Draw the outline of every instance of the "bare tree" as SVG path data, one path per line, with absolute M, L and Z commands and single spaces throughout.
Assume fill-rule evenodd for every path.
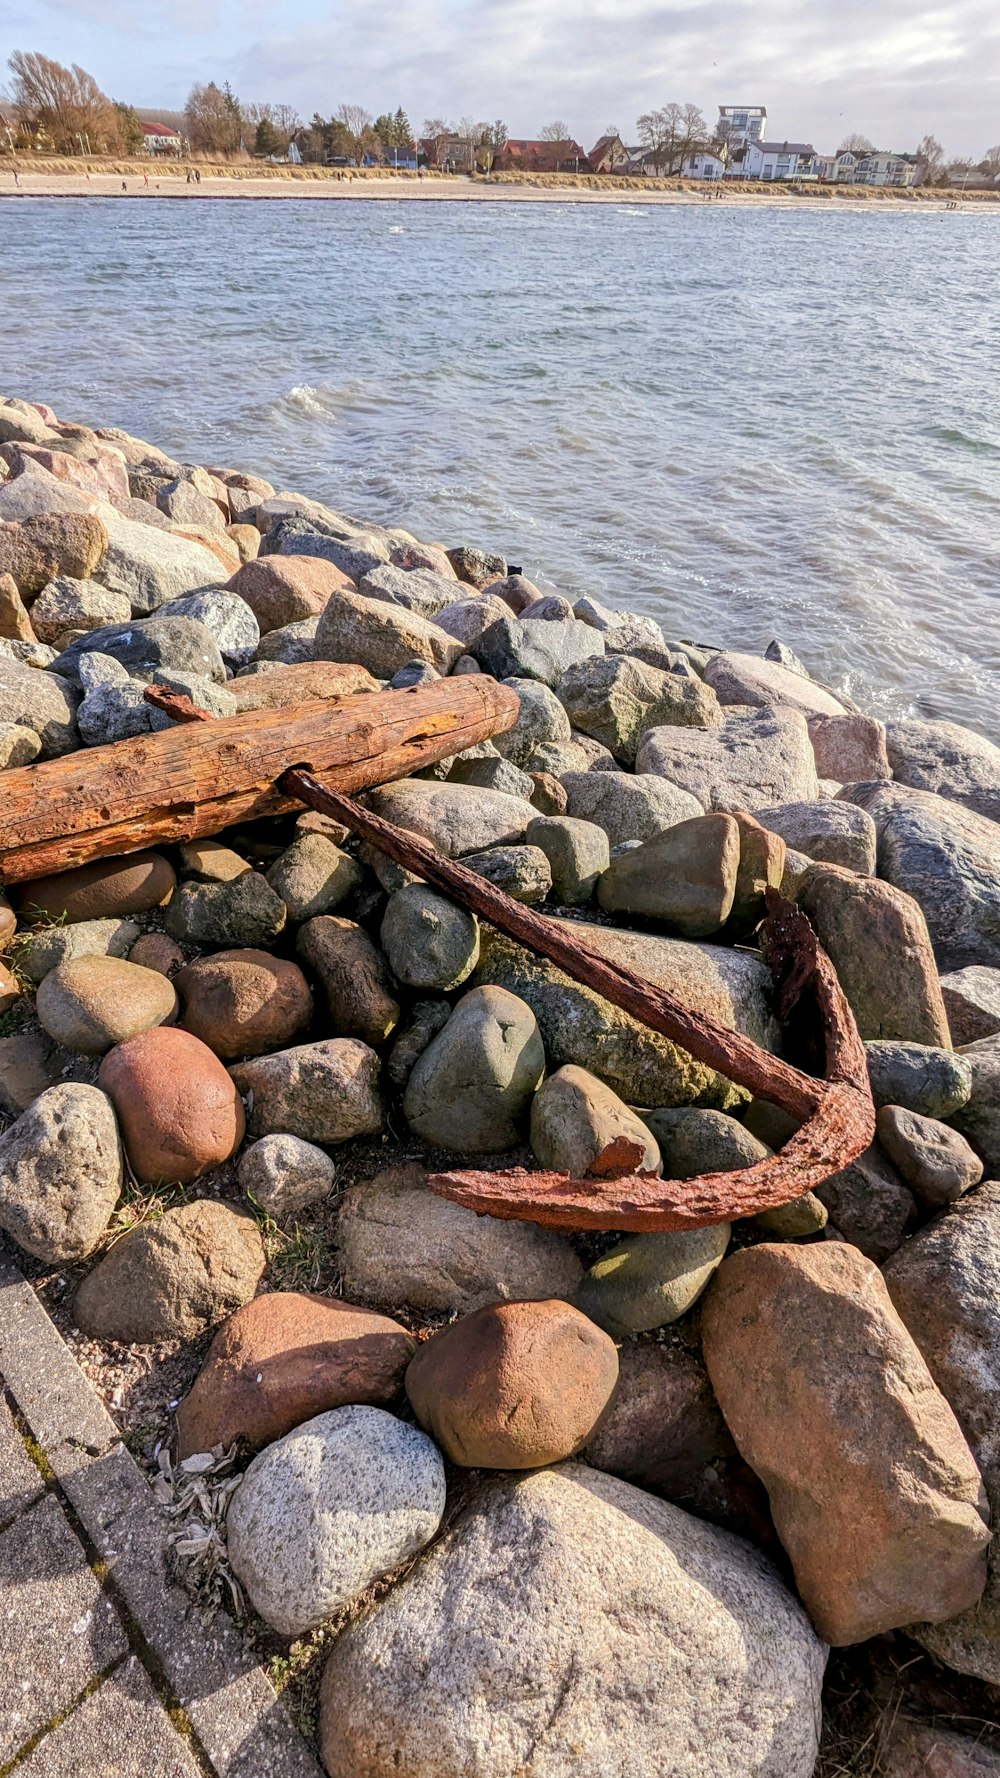
M 851 133 L 843 140 L 836 151 L 837 155 L 849 153 L 858 158 L 862 158 L 874 152 L 874 143 L 866 136 L 859 133 Z
M 430 165 L 437 167 L 443 163 L 445 147 L 448 137 L 453 133 L 451 125 L 444 118 L 429 118 L 424 121 L 422 136 L 427 145 L 427 158 Z
M 204 85 L 196 84 L 191 88 L 185 108 L 185 120 L 188 137 L 194 150 L 211 154 L 237 154 L 241 148 L 245 123 L 243 108 L 227 82 L 221 89 L 214 81 Z
M 92 76 L 76 64 L 68 68 L 41 54 L 15 51 L 9 59 L 13 105 L 22 119 L 35 133 L 42 132 L 60 153 L 74 153 L 86 149 L 95 152 L 118 147 L 120 133 L 119 120 L 111 101 L 102 91 Z
M 1000 173 L 1000 144 L 988 148 L 979 164 L 980 170 L 989 177 L 996 178 Z
M 925 182 L 932 184 L 937 183 L 942 179 L 944 172 L 944 150 L 939 141 L 931 134 L 926 134 L 917 145 L 917 158 L 923 163 Z
M 479 163 L 486 174 L 490 173 L 496 160 L 503 152 L 508 140 L 508 128 L 502 120 L 496 119 L 493 124 L 486 127 L 478 152 Z
M 462 116 L 456 125 L 455 132 L 461 144 L 469 171 L 473 172 L 476 162 L 476 153 L 488 129 L 487 125 L 469 116 Z
M 708 137 L 708 129 L 701 111 L 696 105 L 671 102 L 663 107 L 640 116 L 636 125 L 640 140 L 649 151 L 649 157 L 657 173 L 679 173 L 688 157 L 706 144 Z
M 347 152 L 357 165 L 361 164 L 366 152 L 372 152 L 371 145 L 373 141 L 377 142 L 374 132 L 372 118 L 365 108 L 359 105 L 345 103 L 338 106 L 334 116 L 334 121 L 341 126 L 347 146 Z

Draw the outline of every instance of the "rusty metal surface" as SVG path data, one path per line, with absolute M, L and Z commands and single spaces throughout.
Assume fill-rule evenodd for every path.
M 740 1085 L 805 1121 L 779 1153 L 746 1169 L 674 1181 L 634 1171 L 641 1154 L 629 1144 L 610 1146 L 584 1180 L 553 1172 L 460 1170 L 431 1175 L 427 1183 L 435 1192 L 480 1213 L 571 1230 L 650 1232 L 689 1229 L 748 1216 L 783 1205 L 824 1181 L 862 1153 L 874 1138 L 875 1118 L 864 1048 L 834 969 L 804 913 L 772 890 L 767 891 L 768 917 L 762 929 L 763 950 L 774 979 L 778 1013 L 784 1023 L 797 1022 L 803 1047 L 816 1047 L 824 1071 L 821 1080 L 764 1051 L 749 1038 L 721 1026 L 588 947 L 575 929 L 531 910 L 461 864 L 442 857 L 427 841 L 373 814 L 310 773 L 293 768 L 277 781 L 281 790 L 333 818 L 518 941 L 551 959 L 567 974 Z M 145 695 L 180 721 L 212 720 L 182 696 L 151 688 Z

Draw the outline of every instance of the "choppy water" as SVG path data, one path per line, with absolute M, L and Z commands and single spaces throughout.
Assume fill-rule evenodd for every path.
M 63 416 L 124 426 L 190 461 L 238 463 L 358 514 L 405 525 L 422 535 L 501 548 L 535 580 L 654 613 L 672 635 L 758 649 L 779 635 L 815 670 L 879 712 L 953 716 L 997 737 L 1000 684 L 1000 219 L 927 208 L 891 213 L 554 205 L 23 199 L 0 203 L 0 390 L 50 402 Z

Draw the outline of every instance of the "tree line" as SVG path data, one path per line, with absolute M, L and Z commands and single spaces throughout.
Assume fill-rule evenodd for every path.
M 285 156 L 293 140 L 303 160 L 360 164 L 412 157 L 418 141 L 403 107 L 374 116 L 360 104 L 340 103 L 328 118 L 317 112 L 307 124 L 290 104 L 242 101 L 228 83 L 210 82 L 192 86 L 182 115 L 157 111 L 154 119 L 176 121 L 192 152 L 212 156 Z M 61 154 L 139 153 L 145 144 L 140 118 L 133 105 L 107 97 L 93 76 L 76 64 L 67 67 L 37 52 L 16 51 L 9 57 L 10 92 L 0 95 L 0 109 L 14 121 L 11 136 L 1 147 L 43 147 Z M 454 122 L 439 116 L 425 119 L 420 138 L 419 160 L 434 169 L 448 165 L 489 173 L 510 141 L 506 124 L 498 118 L 491 123 L 467 114 Z M 635 128 L 637 142 L 657 176 L 678 174 L 691 155 L 717 145 L 700 109 L 692 103 L 670 102 L 638 117 Z M 989 148 L 978 162 L 949 159 L 934 135 L 924 135 L 917 148 L 930 183 L 974 175 L 1000 176 L 1000 145 Z M 542 126 L 537 139 L 548 146 L 557 165 L 567 163 L 580 152 L 567 123 L 557 120 Z M 607 126 L 605 163 L 609 171 L 621 170 L 627 157 L 616 126 Z M 837 149 L 862 156 L 875 151 L 870 139 L 858 133 L 846 136 Z

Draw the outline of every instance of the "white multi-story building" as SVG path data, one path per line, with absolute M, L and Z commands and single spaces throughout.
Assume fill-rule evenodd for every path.
M 762 142 L 766 136 L 767 110 L 762 106 L 720 106 L 715 133 L 718 140 L 727 143 L 732 149 L 752 142 Z
M 770 181 L 782 181 L 818 177 L 820 158 L 811 144 L 787 142 L 767 144 L 750 142 L 742 159 L 742 177 Z
M 832 175 L 836 181 L 882 187 L 910 187 L 919 182 L 919 166 L 917 157 L 888 151 L 874 151 L 860 156 L 846 150 L 835 157 Z

